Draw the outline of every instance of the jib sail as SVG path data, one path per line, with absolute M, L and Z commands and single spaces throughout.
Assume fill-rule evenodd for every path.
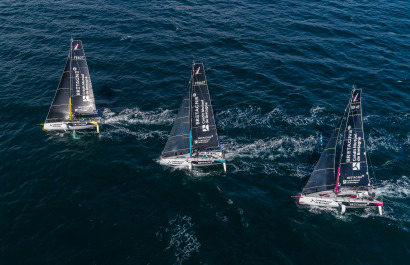
M 219 146 L 219 143 L 217 133 L 211 101 L 205 74 L 203 63 L 194 63 L 193 66 L 191 80 L 191 84 L 192 88 L 190 98 L 191 96 L 191 121 L 192 149 L 214 148 Z
M 319 160 L 306 185 L 302 193 L 307 194 L 329 190 L 333 190 L 335 187 L 335 169 L 336 149 L 338 138 L 340 131 L 340 129 L 344 116 L 343 114 L 337 126 L 334 130 L 324 150 L 321 155 Z
M 70 57 L 68 56 L 65 68 L 62 75 L 53 101 L 46 119 L 46 123 L 66 121 L 70 119 L 70 107 L 69 103 L 70 93 Z
M 369 181 L 368 167 L 366 155 L 362 119 L 361 96 L 361 89 L 353 88 L 348 108 L 349 108 L 346 123 L 342 145 L 340 168 L 339 185 L 343 187 L 354 187 L 369 186 L 370 182 Z
M 190 84 L 189 84 L 185 93 L 183 100 L 181 104 L 176 118 L 173 125 L 171 132 L 169 136 L 165 147 L 162 153 L 162 156 L 165 157 L 178 155 L 190 153 L 190 141 L 189 143 L 190 138 L 189 133 L 190 135 L 190 106 L 189 102 L 190 96 Z

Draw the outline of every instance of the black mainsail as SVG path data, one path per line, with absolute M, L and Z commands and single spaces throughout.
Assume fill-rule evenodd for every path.
M 336 149 L 341 126 L 344 118 L 344 114 L 340 120 L 337 126 L 334 130 L 326 146 L 321 155 L 319 160 L 316 165 L 315 168 L 303 190 L 302 194 L 307 194 L 329 190 L 333 190 L 335 187 L 335 176 L 336 178 L 335 169 Z
M 94 115 L 97 113 L 93 91 L 90 77 L 82 42 L 79 40 L 71 40 L 70 50 L 62 76 L 53 101 L 46 119 L 46 123 L 69 121 L 75 119 L 76 115 Z
M 211 103 L 210 96 L 206 79 L 204 67 L 202 63 L 194 63 L 192 69 L 191 84 L 192 88 L 191 97 L 191 133 L 192 149 L 215 148 L 219 146 L 219 142 L 215 123 L 213 111 Z
M 217 148 L 219 144 L 215 122 L 207 83 L 203 63 L 194 63 L 192 68 L 191 79 L 189 83 L 170 134 L 165 147 L 162 153 L 162 157 L 167 157 L 179 155 L 192 154 L 193 150 L 198 149 Z
M 342 187 L 368 187 L 370 184 L 366 154 L 362 119 L 361 96 L 361 90 L 354 87 L 350 99 L 348 107 L 349 109 L 346 121 L 346 125 L 344 131 L 344 135 L 342 145 L 340 164 L 340 173 L 338 177 L 338 185 Z
M 71 119 L 79 115 L 90 115 L 97 114 L 91 80 L 87 63 L 83 47 L 82 42 L 78 40 L 73 40 L 71 45 L 70 60 L 71 62 L 70 67 L 70 71 L 71 79 L 70 77 L 71 99 Z

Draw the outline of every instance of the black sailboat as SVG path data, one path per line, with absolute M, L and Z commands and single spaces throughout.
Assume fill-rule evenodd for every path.
M 223 164 L 225 172 L 226 170 L 226 164 L 224 152 L 220 146 L 211 103 L 204 67 L 202 63 L 193 63 L 192 68 L 191 77 L 172 129 L 160 158 L 158 160 L 161 164 L 186 167 L 192 170 L 192 166 L 206 166 L 218 164 Z
M 89 129 L 96 128 L 99 133 L 99 125 L 102 121 L 101 114 L 96 108 L 93 90 L 90 76 L 82 42 L 79 40 L 71 40 L 70 50 L 64 70 L 58 87 L 45 122 L 42 129 L 49 131 L 54 130 L 65 130 L 63 131 L 74 130 Z
M 348 106 L 338 124 L 331 135 L 330 139 L 321 155 L 319 160 L 300 196 L 296 196 L 301 204 L 317 206 L 338 207 L 342 207 L 342 214 L 348 208 L 361 208 L 377 206 L 381 215 L 382 211 L 383 202 L 375 199 L 375 195 L 371 188 L 366 153 L 362 116 L 362 104 L 361 100 L 362 90 L 354 86 L 351 95 Z M 344 119 L 346 119 L 341 147 L 338 153 L 337 152 L 337 145 L 341 127 Z M 335 163 L 337 153 L 341 156 L 337 168 Z

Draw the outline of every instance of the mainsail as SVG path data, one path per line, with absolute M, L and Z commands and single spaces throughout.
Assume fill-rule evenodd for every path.
M 306 185 L 303 190 L 302 194 L 307 194 L 329 190 L 334 189 L 335 185 L 335 169 L 336 149 L 338 138 L 344 115 L 343 115 L 340 120 L 337 126 L 334 130 L 324 150 L 321 155 L 319 160 Z
M 70 55 L 71 61 L 70 69 L 71 79 L 70 77 L 71 85 L 70 84 L 71 92 L 71 112 L 72 116 L 71 119 L 77 115 L 92 115 L 97 113 L 94 96 L 92 88 L 91 80 L 87 63 L 83 47 L 82 42 L 78 40 L 73 40 L 71 46 L 71 51 Z
M 194 63 L 192 71 L 191 82 L 192 89 L 191 96 L 191 132 L 192 149 L 214 148 L 219 146 L 219 142 L 211 102 L 203 64 L 201 63 Z
M 190 153 L 190 100 L 190 82 L 184 96 L 183 100 L 181 104 L 176 118 L 170 134 L 167 141 L 166 145 L 162 153 L 162 157 L 166 157 Z
M 362 119 L 361 96 L 361 89 L 353 88 L 348 107 L 349 109 L 345 127 L 341 153 L 340 166 L 339 185 L 342 187 L 362 187 L 370 185 L 367 160 L 366 155 Z
M 62 76 L 53 101 L 46 119 L 46 123 L 69 121 L 74 119 L 77 114 L 92 115 L 97 113 L 89 72 L 83 47 L 82 42 L 78 40 L 71 40 L 70 50 Z

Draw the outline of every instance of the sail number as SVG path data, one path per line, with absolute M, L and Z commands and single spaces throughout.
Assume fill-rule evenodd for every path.
M 206 81 L 197 81 L 193 84 L 196 85 L 206 85 Z

